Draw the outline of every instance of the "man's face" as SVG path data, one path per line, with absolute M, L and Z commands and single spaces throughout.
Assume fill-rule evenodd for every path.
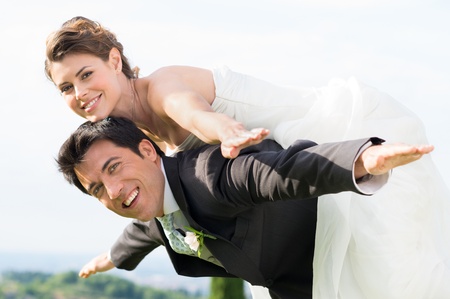
M 163 214 L 164 176 L 160 167 L 160 158 L 149 141 L 145 140 L 141 141 L 139 149 L 143 157 L 139 156 L 129 149 L 117 146 L 111 142 L 106 140 L 102 140 L 94 143 L 87 152 L 85 158 L 80 164 L 75 167 L 75 171 L 81 183 L 91 195 L 97 198 L 106 207 L 117 214 L 125 217 L 138 219 L 142 221 L 148 221 Z

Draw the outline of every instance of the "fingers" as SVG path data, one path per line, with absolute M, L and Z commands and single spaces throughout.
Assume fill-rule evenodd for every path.
M 245 147 L 251 145 L 256 144 L 263 140 L 265 136 L 257 134 L 258 135 L 245 135 L 232 138 L 231 138 L 227 141 L 228 146 L 240 147 L 244 146 Z
M 417 145 L 397 144 L 388 144 L 382 146 L 387 146 L 391 148 L 394 151 L 399 154 L 403 153 L 406 154 L 410 153 L 411 154 L 415 153 L 420 155 L 427 154 L 433 151 L 435 146 L 431 145 Z
M 419 145 L 421 146 L 417 146 L 417 148 L 418 152 L 422 154 L 423 156 L 423 154 L 427 154 L 433 151 L 434 150 L 434 146 L 432 145 Z
M 257 129 L 252 129 L 250 132 L 255 135 L 257 135 L 260 137 L 256 137 L 257 139 L 264 138 L 268 136 L 270 132 L 268 129 L 260 128 L 255 128 Z
M 84 278 L 88 278 L 91 274 L 82 270 L 82 271 L 79 272 L 79 277 Z
M 236 134 L 235 136 L 228 138 L 222 142 L 221 147 L 222 155 L 226 158 L 236 158 L 239 154 L 242 149 L 247 147 L 253 145 L 260 143 L 263 139 L 269 135 L 270 131 L 266 129 L 262 128 L 257 128 L 250 131 L 242 131 Z
M 221 152 L 223 157 L 229 159 L 233 159 L 237 157 L 239 155 L 241 148 L 235 147 L 228 147 L 223 145 L 225 144 L 222 144 L 221 147 Z
M 82 268 L 79 273 L 79 277 L 83 278 L 87 278 L 92 275 L 96 273 L 97 272 L 93 269 L 89 267 L 86 266 Z
M 258 129 L 253 129 L 250 131 L 241 131 L 237 133 L 236 134 L 236 135 L 231 137 L 226 140 L 222 141 L 228 146 L 233 146 L 238 147 L 242 145 L 247 144 L 254 142 L 258 143 L 266 137 L 268 136 L 269 132 L 269 130 L 261 128 L 256 128 Z
M 434 146 L 430 145 L 422 145 L 414 146 L 403 144 L 394 144 L 388 145 L 371 146 L 361 155 L 364 159 L 363 163 L 366 170 L 369 174 L 377 175 L 385 173 L 396 167 L 411 163 L 419 159 L 424 155 L 434 151 Z

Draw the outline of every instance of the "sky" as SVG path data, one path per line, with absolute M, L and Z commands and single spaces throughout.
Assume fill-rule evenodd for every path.
M 422 119 L 430 143 L 437 147 L 431 155 L 446 182 L 450 185 L 450 141 L 448 131 L 450 127 L 450 1 L 389 0 L 259 0 L 235 1 L 194 0 L 102 1 L 49 1 L 17 1 L 3 3 L 0 12 L 0 57 L 3 70 L 0 74 L 0 98 L 2 102 L 0 124 L 0 184 L 3 194 L 0 200 L 0 252 L 86 253 L 95 254 L 107 250 L 130 220 L 118 216 L 107 210 L 93 198 L 84 195 L 65 181 L 57 170 L 54 160 L 61 144 L 84 120 L 70 111 L 54 86 L 44 75 L 45 39 L 49 33 L 59 28 L 64 21 L 78 15 L 96 20 L 117 34 L 132 65 L 139 65 L 144 76 L 163 66 L 178 64 L 210 68 L 217 65 L 226 65 L 234 70 L 280 84 L 319 87 L 327 84 L 331 78 L 354 76 L 367 84 L 389 94 L 408 107 Z

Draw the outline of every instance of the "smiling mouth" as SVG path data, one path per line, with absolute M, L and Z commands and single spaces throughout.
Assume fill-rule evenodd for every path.
M 87 110 L 91 107 L 99 100 L 100 96 L 99 96 L 95 98 L 86 104 L 83 108 L 83 109 Z
M 139 188 L 138 188 L 132 192 L 128 198 L 128 199 L 123 202 L 123 206 L 125 207 L 129 207 L 133 202 L 136 198 L 139 193 Z

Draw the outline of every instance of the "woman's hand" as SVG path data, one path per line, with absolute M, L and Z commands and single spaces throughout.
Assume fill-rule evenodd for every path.
M 223 139 L 221 145 L 221 149 L 222 155 L 226 158 L 236 158 L 239 154 L 242 149 L 247 147 L 253 145 L 260 143 L 264 138 L 268 136 L 269 130 L 262 128 L 257 128 L 250 131 L 244 129 L 234 132 L 229 136 Z

